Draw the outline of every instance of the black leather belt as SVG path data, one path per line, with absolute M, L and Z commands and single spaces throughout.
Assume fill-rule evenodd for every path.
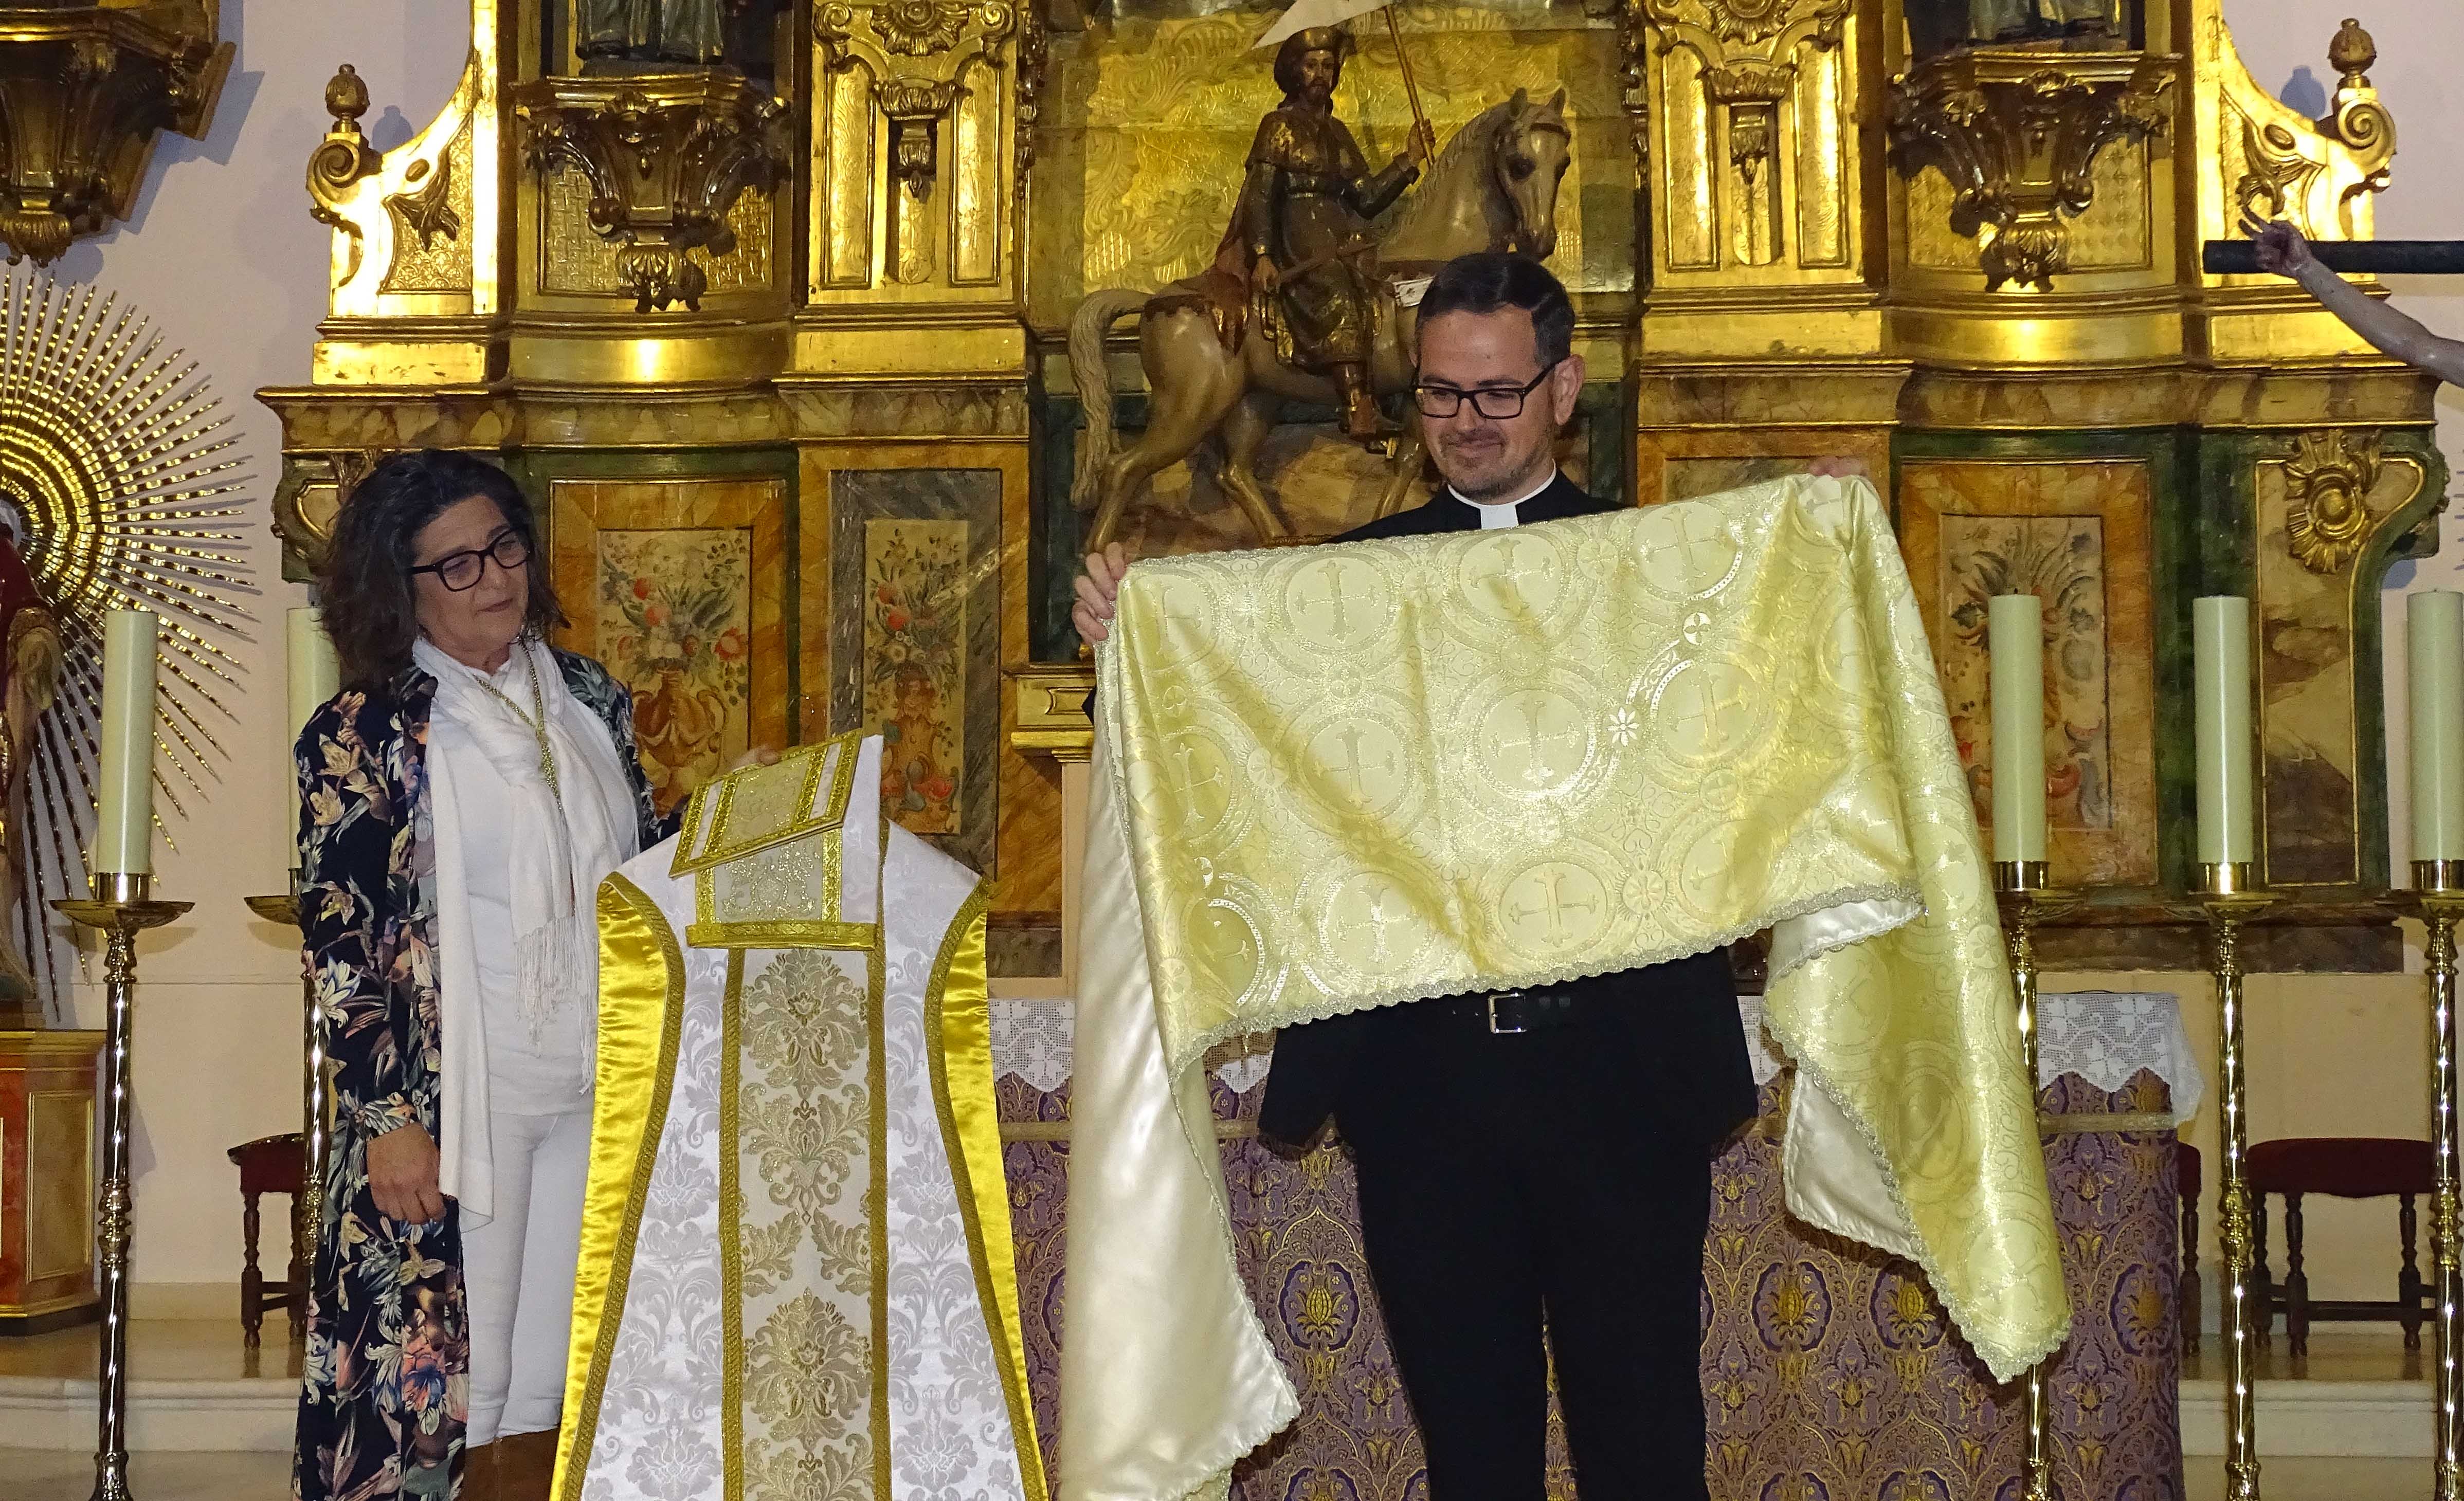
M 1592 1010 L 1585 996 L 1560 989 L 1477 993 L 1457 998 L 1450 1006 L 1455 1014 L 1494 1035 L 1515 1035 L 1571 1025 L 1585 1019 Z

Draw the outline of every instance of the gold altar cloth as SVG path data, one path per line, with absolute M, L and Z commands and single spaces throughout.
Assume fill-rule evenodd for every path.
M 1295 1400 L 1240 1286 L 1200 1066 L 1215 1041 L 1363 1008 L 1638 968 L 1774 928 L 1765 1027 L 1797 1065 L 1783 1159 L 1789 1206 L 1804 1221 L 1916 1261 L 1975 1353 L 2006 1380 L 2059 1345 L 2069 1322 L 2035 1117 L 1974 817 L 1914 596 L 1878 495 L 1866 481 L 1795 477 L 1695 501 L 1504 531 L 1143 562 L 1130 572 L 1099 666 L 1097 762 L 1086 876 L 1059 1468 L 1067 1500 L 1221 1494 L 1233 1462 L 1290 1419 Z

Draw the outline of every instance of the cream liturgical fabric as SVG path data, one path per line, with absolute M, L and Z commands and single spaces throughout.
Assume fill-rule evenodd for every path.
M 1202 1055 L 1216 1040 L 1374 1006 L 1623 969 L 1698 952 L 1775 924 L 1765 1025 L 1797 1065 L 1783 1158 L 1789 1206 L 1804 1221 L 1917 1261 L 1976 1354 L 2007 1379 L 2057 1346 L 2069 1321 L 2038 1137 L 1977 829 L 1914 597 L 1877 493 L 1862 480 L 1793 478 L 1695 501 L 1514 529 L 1141 563 L 1130 571 L 1102 651 L 1076 1039 L 1059 1473 L 1067 1501 L 1221 1495 L 1232 1464 L 1291 1419 L 1296 1401 L 1239 1281 L 1203 1082 Z
M 695 794 L 680 835 L 620 868 L 600 889 L 601 1024 L 596 1111 L 556 1494 L 560 1501 L 1013 1501 L 1045 1493 L 1027 1393 L 991 1065 L 982 901 L 976 875 L 879 816 L 879 739 L 848 735 L 732 775 Z

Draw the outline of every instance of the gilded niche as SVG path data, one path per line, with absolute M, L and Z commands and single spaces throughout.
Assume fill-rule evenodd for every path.
M 1952 186 L 1951 228 L 1964 237 L 1991 230 L 1978 254 L 1989 292 L 2012 283 L 2046 290 L 2073 265 L 2069 223 L 2094 203 L 2094 167 L 2108 144 L 2162 138 L 2169 133 L 2173 58 L 2157 56 L 2065 56 L 2019 50 L 1954 54 L 1919 64 L 1892 81 L 1887 123 L 1896 164 L 1909 178 L 1931 166 Z
M 787 104 L 729 69 L 605 79 L 542 78 L 512 91 L 526 163 L 545 182 L 561 167 L 577 170 L 590 185 L 587 223 L 598 236 L 618 246 L 617 275 L 642 313 L 681 303 L 696 312 L 710 278 L 689 250 L 723 257 L 736 251 L 738 236 L 729 215 L 746 189 L 771 195 L 788 178 Z

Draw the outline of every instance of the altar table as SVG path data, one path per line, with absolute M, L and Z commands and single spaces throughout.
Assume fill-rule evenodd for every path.
M 2015 1494 L 2023 1424 L 2016 1386 L 1997 1388 L 1954 1335 L 1914 1266 L 1798 1226 L 1783 1214 L 1778 1142 L 1789 1076 L 1760 1044 L 1758 1002 L 1741 1001 L 1761 1091 L 1762 1113 L 1713 1164 L 1714 1205 L 1705 1254 L 1703 1375 L 1714 1501 L 1997 1501 Z M 2090 993 L 2044 996 L 2040 1109 L 2051 1118 L 2047 1158 L 2076 1324 L 2049 1371 L 2057 1493 L 2126 1501 L 2177 1501 L 2182 1494 L 2173 1124 L 2192 1111 L 2203 1087 L 2172 996 Z M 1426 1501 L 1420 1443 L 1397 1375 L 1361 1250 L 1351 1164 L 1337 1144 L 1287 1158 L 1256 1140 L 1254 1120 L 1269 1060 L 1263 1052 L 1221 1055 L 1209 1078 L 1243 1276 L 1300 1396 L 1301 1417 L 1236 1473 L 1235 1497 L 1260 1501 Z M 1033 1398 L 1048 1470 L 1055 1449 L 1067 1163 L 1069 1012 L 1066 1000 L 996 1001 L 994 1048 Z M 1575 1495 L 1551 1417 L 1552 1499 Z

